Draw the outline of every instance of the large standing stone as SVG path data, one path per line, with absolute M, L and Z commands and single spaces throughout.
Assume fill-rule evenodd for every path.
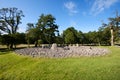
M 45 48 L 45 46 L 46 45 L 42 44 L 42 48 Z
M 55 50 L 56 48 L 57 50 L 57 44 L 55 43 L 53 43 L 51 47 L 51 49 Z
M 79 47 L 79 44 L 76 44 L 77 47 Z

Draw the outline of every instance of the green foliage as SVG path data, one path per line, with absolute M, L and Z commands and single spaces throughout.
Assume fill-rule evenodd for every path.
M 110 21 L 108 24 L 111 30 L 111 45 L 115 45 L 113 44 L 116 43 L 120 41 L 120 15 L 119 17 L 117 10 L 116 12 L 116 17 L 113 18 L 109 18 L 109 22 Z
M 58 32 L 58 27 L 56 23 L 55 25 L 55 21 L 56 19 L 50 14 L 46 15 L 42 14 L 38 20 L 37 25 L 37 26 L 41 31 L 42 35 L 41 36 L 41 40 L 42 38 L 44 42 L 50 43 L 54 43 L 55 39 L 55 32 Z
M 78 42 L 78 35 L 77 37 L 78 33 L 77 30 L 74 29 L 74 27 L 70 27 L 68 28 L 63 32 L 63 36 L 65 41 L 65 43 L 70 44 L 74 44 Z
M 56 36 L 55 41 L 55 43 L 60 44 L 64 44 L 64 38 L 63 40 L 62 36 Z
M 55 37 L 55 32 L 58 32 L 58 27 L 55 23 L 55 19 L 56 20 L 51 14 L 46 15 L 42 14 L 38 20 L 37 24 L 35 25 L 31 23 L 28 23 L 27 25 L 28 27 L 26 37 L 28 43 L 30 43 L 31 40 L 33 40 L 35 44 L 36 48 L 37 46 L 39 38 L 41 41 L 42 39 L 42 43 L 54 43 L 55 41 L 56 35 Z
M 98 31 L 98 40 L 99 44 L 100 44 L 103 45 L 101 44 L 106 45 L 110 45 L 111 36 L 110 29 L 109 27 L 100 27 Z
M 26 42 L 25 37 L 25 33 L 15 33 L 17 34 L 13 34 L 14 40 L 15 38 L 14 43 L 15 45 L 20 44 L 25 44 Z
M 43 42 L 40 38 L 38 41 L 38 42 L 39 47 L 42 43 L 43 45 Z
M 28 27 L 26 35 L 26 39 L 28 44 L 29 44 L 33 41 L 35 43 L 35 47 L 37 47 L 38 41 L 38 39 L 42 38 L 41 37 L 41 30 L 38 28 L 32 23 L 28 23 L 27 25 Z
M 83 32 L 82 34 L 82 31 L 79 31 L 77 35 L 78 39 L 78 43 L 80 44 L 84 44 L 85 37 Z
M 9 34 L 15 34 L 17 32 L 18 28 L 18 25 L 22 22 L 19 20 L 21 20 L 23 16 L 24 18 L 23 12 L 22 11 L 17 9 L 18 8 L 12 7 L 14 8 L 4 8 L 0 9 L 0 21 L 1 25 L 0 26 L 0 30 L 1 30 Z M 11 16 L 11 14 L 12 14 L 12 15 Z
M 23 18 L 24 16 L 22 11 L 17 9 L 18 8 L 12 7 L 14 8 L 4 8 L 0 9 L 0 31 L 2 31 L 8 34 L 9 35 L 11 35 L 7 37 L 9 38 L 8 41 L 10 38 L 10 41 L 5 42 L 4 43 L 8 45 L 9 43 L 11 45 L 10 48 L 13 48 L 14 41 L 15 41 L 13 36 L 12 35 L 17 33 L 19 23 L 20 25 L 21 23 L 22 16 Z M 8 40 L 5 38 L 5 40 L 4 41 Z
M 65 37 L 65 41 L 67 44 L 71 44 L 75 43 L 75 38 L 73 33 L 71 32 L 70 32 L 66 34 Z
M 97 42 L 97 32 L 95 31 L 91 32 L 91 31 L 87 33 L 85 33 L 85 38 L 86 36 L 85 40 L 86 38 L 86 43 L 90 44 L 94 43 L 95 45 Z
M 11 34 L 7 35 L 9 34 L 1 35 L 1 39 L 0 40 L 1 44 L 8 46 L 6 47 L 10 49 L 12 45 L 13 47 L 13 45 L 16 46 L 18 44 L 25 44 L 26 43 L 25 40 L 25 34 L 23 33 L 18 33 L 14 34 Z
M 110 36 L 111 32 L 110 34 L 110 28 L 108 27 L 99 27 L 101 28 L 97 31 L 91 31 L 87 33 L 82 33 L 80 30 L 79 32 L 72 27 L 68 28 L 63 32 L 63 38 L 65 42 L 65 43 L 69 44 L 73 44 L 77 43 L 81 44 L 85 44 L 100 45 L 110 45 L 110 44 L 111 34 Z
M 29 32 L 29 37 L 30 37 L 36 41 L 37 40 L 40 38 L 40 30 L 37 28 L 32 28 L 34 29 L 30 29 Z
M 51 58 L 53 59 L 47 58 L 34 58 L 17 55 L 12 52 L 0 52 L 0 80 L 119 80 L 120 78 L 120 60 L 119 48 L 115 47 L 105 47 L 103 48 L 107 48 L 110 50 L 110 54 L 104 56 L 96 57 L 89 57 L 71 58 L 65 58 L 59 59 Z
M 1 38 L 1 43 L 7 46 L 7 48 L 11 49 L 10 48 L 11 44 L 15 41 L 12 35 L 3 35 Z

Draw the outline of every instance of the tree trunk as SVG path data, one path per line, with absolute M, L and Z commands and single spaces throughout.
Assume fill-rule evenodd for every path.
M 12 42 L 9 46 L 9 49 L 13 49 L 13 44 Z
M 35 47 L 37 47 L 38 43 L 38 39 L 36 42 L 35 40 Z
M 113 28 L 111 28 L 111 46 L 114 46 L 114 39 Z
M 14 48 L 16 49 L 16 44 L 14 44 Z
M 30 48 L 30 40 L 29 39 L 27 40 L 28 48 Z
M 101 46 L 101 44 L 102 43 L 98 42 L 98 45 Z

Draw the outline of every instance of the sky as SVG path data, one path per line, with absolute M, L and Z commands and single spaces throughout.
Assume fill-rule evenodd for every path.
M 56 24 L 59 25 L 59 30 L 61 34 L 65 29 L 67 29 L 69 27 L 74 27 L 76 30 L 84 32 L 95 31 L 95 30 L 97 31 L 99 27 L 100 27 L 103 22 L 106 23 L 110 22 L 109 21 L 108 18 L 110 17 L 114 17 L 116 16 L 116 12 L 117 10 L 120 14 L 120 9 L 119 4 L 120 6 L 120 0 L 0 0 L 0 9 L 3 8 L 15 7 L 19 9 L 17 10 L 22 10 L 25 17 L 22 18 L 22 23 L 23 24 L 19 25 L 19 32 L 25 32 L 27 28 L 27 23 L 34 23 L 36 24 L 39 18 L 39 17 L 42 13 L 47 15 L 48 14 L 52 14 L 56 19 Z

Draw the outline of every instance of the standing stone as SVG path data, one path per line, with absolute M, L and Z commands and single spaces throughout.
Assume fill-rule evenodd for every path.
M 76 47 L 79 47 L 79 44 L 76 44 Z
M 45 48 L 44 44 L 42 44 L 42 48 Z
M 55 50 L 56 48 L 57 50 L 57 44 L 55 43 L 53 43 L 51 49 Z

